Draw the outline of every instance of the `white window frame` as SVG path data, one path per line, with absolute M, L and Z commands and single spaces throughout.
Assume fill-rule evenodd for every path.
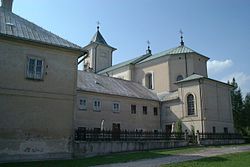
M 101 110 L 101 100 L 99 99 L 94 99 L 93 102 L 93 111 L 95 111 L 100 112 Z M 95 102 L 98 104 L 100 105 L 95 105 Z
M 112 104 L 112 108 L 113 112 L 120 112 L 120 102 L 113 102 Z M 117 108 L 116 106 L 117 104 Z
M 87 110 L 87 98 L 83 97 L 80 97 L 79 100 L 78 106 L 79 110 Z M 85 104 L 81 104 L 81 101 L 85 101 Z
M 26 77 L 30 79 L 41 80 L 43 80 L 44 68 L 44 59 L 37 57 L 32 56 L 28 56 L 27 58 L 27 62 Z M 30 61 L 33 60 L 34 60 L 34 68 L 31 73 L 30 69 Z M 41 61 L 41 65 L 40 70 L 41 68 L 40 72 L 36 71 L 38 70 L 38 66 L 37 62 L 40 61 Z

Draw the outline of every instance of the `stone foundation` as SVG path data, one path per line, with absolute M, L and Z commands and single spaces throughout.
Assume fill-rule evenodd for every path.
M 72 157 L 72 148 L 70 143 L 69 140 L 65 139 L 56 140 L 54 139 L 41 139 L 19 140 L 13 140 L 1 139 L 0 142 L 0 162 L 4 162 L 23 161 L 37 160 L 54 159 L 68 159 Z
M 143 151 L 155 149 L 159 149 L 174 148 L 188 146 L 188 142 L 183 140 L 176 140 L 174 141 L 94 141 L 89 142 L 87 141 L 76 141 L 74 144 L 74 156 L 77 157 L 85 157 L 98 155 L 102 155 L 112 153 L 120 152 L 137 151 Z

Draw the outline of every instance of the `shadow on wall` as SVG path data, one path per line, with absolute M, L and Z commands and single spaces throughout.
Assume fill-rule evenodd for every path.
M 168 127 L 166 126 L 172 126 L 173 122 L 174 124 L 179 120 L 183 121 L 182 120 L 182 118 L 178 117 L 178 115 L 176 114 L 182 114 L 181 111 L 178 111 L 178 113 L 175 113 L 170 107 L 175 106 L 182 106 L 183 104 L 183 102 L 179 100 L 181 99 L 176 99 L 174 100 L 173 100 L 167 103 L 164 103 L 162 106 L 162 125 L 163 131 L 166 131 Z M 182 132 L 185 132 L 187 130 L 188 133 L 191 133 L 191 128 L 186 126 L 182 121 Z M 174 129 L 176 128 L 171 127 Z M 193 130 L 196 131 L 196 129 Z

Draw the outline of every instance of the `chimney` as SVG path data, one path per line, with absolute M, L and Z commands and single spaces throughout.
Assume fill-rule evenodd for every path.
M 2 8 L 6 9 L 7 11 L 12 12 L 12 8 L 13 0 L 1 0 L 1 4 Z

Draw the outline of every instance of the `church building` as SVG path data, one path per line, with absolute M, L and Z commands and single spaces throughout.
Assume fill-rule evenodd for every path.
M 60 37 L 21 17 L 12 12 L 12 6 L 13 0 L 1 0 L 0 15 L 0 161 L 11 161 L 21 159 L 71 158 L 74 152 L 75 130 L 79 128 L 85 129 L 89 128 L 99 131 L 103 129 L 109 129 L 115 131 L 125 130 L 136 131 L 159 131 L 169 133 L 174 131 L 176 122 L 181 121 L 183 131 L 199 130 L 200 132 L 233 133 L 234 129 L 230 92 L 232 87 L 225 83 L 208 78 L 207 71 L 207 62 L 209 58 L 189 48 L 184 44 L 183 37 L 179 46 L 162 52 L 153 54 L 149 47 L 145 54 L 119 64 L 112 65 L 112 54 L 116 49 L 107 43 L 97 27 L 97 32 L 86 47 L 79 46 Z M 78 70 L 78 64 L 83 61 L 83 70 Z
M 112 128 L 112 124 L 118 124 L 120 128 L 134 130 L 138 129 L 145 130 L 173 132 L 175 128 L 175 123 L 179 120 L 183 123 L 182 130 L 185 131 L 198 130 L 201 132 L 225 133 L 234 132 L 230 90 L 231 92 L 231 86 L 225 83 L 208 78 L 207 69 L 207 62 L 209 58 L 187 47 L 184 43 L 182 34 L 180 45 L 159 53 L 152 54 L 149 46 L 145 54 L 130 60 L 112 66 L 112 54 L 116 49 L 107 44 L 107 43 L 101 34 L 98 26 L 97 31 L 88 45 L 83 48 L 88 51 L 88 56 L 84 62 L 83 69 L 87 72 L 78 71 L 78 88 L 86 92 L 78 92 L 78 96 L 84 98 L 79 101 L 84 100 L 87 113 L 76 112 L 77 114 L 86 116 L 77 116 L 76 119 L 84 124 L 81 126 L 88 127 L 98 128 L 96 124 L 101 125 L 101 121 L 107 128 Z M 95 97 L 102 97 L 97 104 L 100 104 L 100 113 L 91 112 L 92 108 L 88 101 L 94 99 L 88 97 L 90 92 Z M 138 93 L 138 87 L 144 88 L 139 93 L 147 93 L 138 98 L 137 96 L 131 96 L 128 92 Z M 154 99 L 150 96 L 146 94 L 154 94 Z M 110 94 L 115 97 L 109 99 Z M 90 82 L 96 83 L 90 86 Z M 89 119 L 83 119 L 87 117 L 92 117 Z M 136 113 L 134 113 L 134 108 L 136 108 Z M 95 108 L 95 99 L 93 104 Z M 146 101 L 150 99 L 150 103 Z M 118 109 L 115 109 L 117 105 Z

